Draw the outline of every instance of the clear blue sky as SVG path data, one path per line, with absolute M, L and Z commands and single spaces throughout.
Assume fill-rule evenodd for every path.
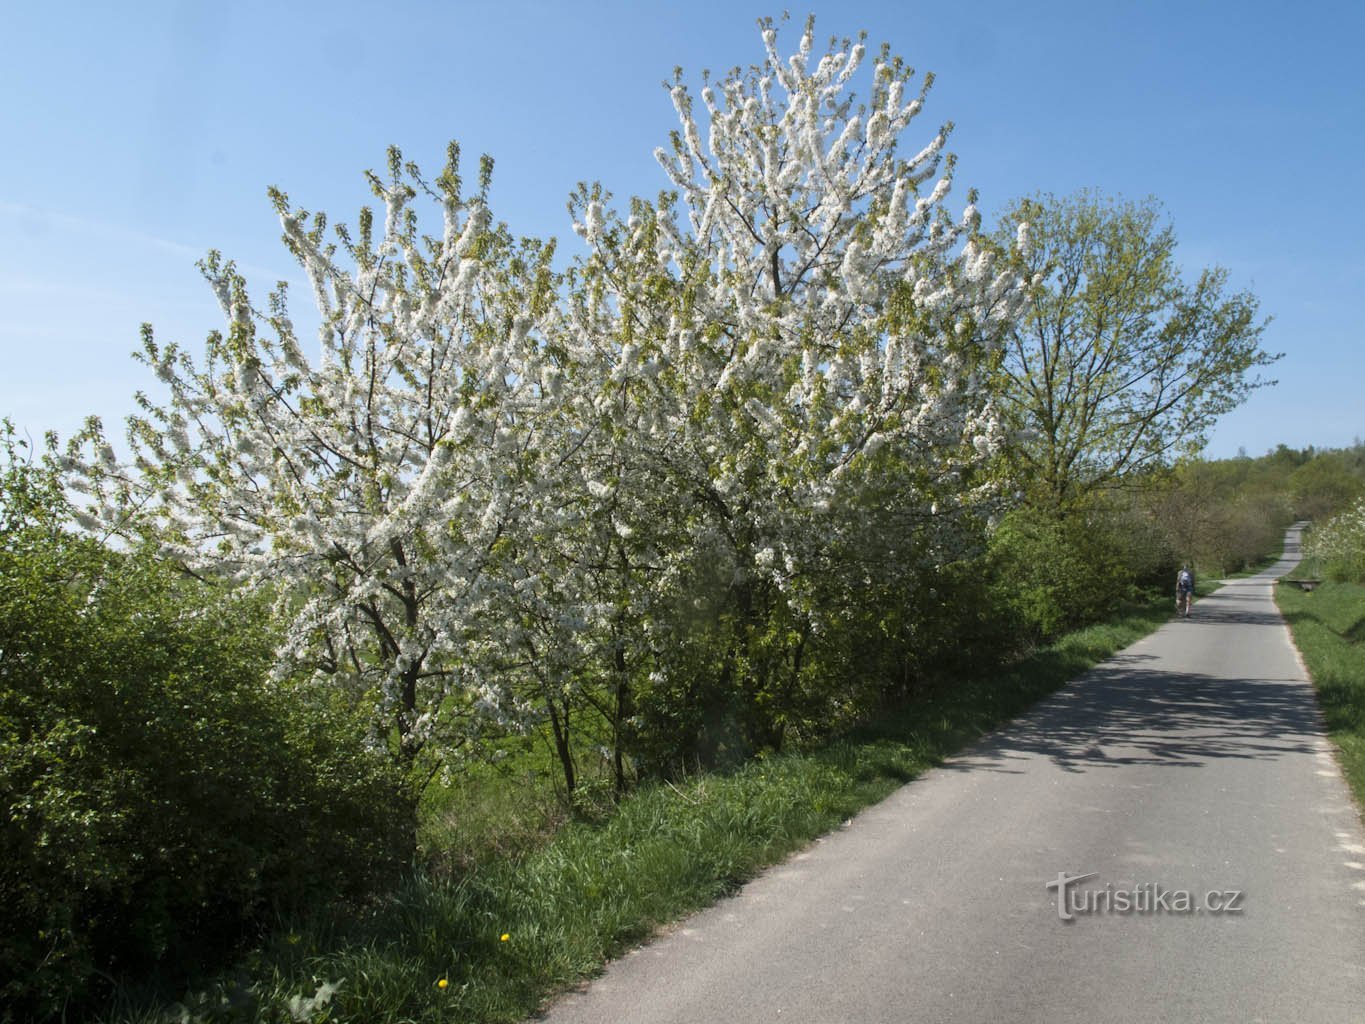
M 479 152 L 495 157 L 494 213 L 522 234 L 562 236 L 567 252 L 578 251 L 563 204 L 577 180 L 600 180 L 619 197 L 654 193 L 665 182 L 651 155 L 675 122 L 662 82 L 676 66 L 721 71 L 762 57 L 755 19 L 782 9 L 740 2 L 467 2 L 235 2 L 9 3 L 0 72 L 0 411 L 37 436 L 50 427 L 68 434 L 91 412 L 118 435 L 135 390 L 155 383 L 130 357 L 144 320 L 163 338 L 197 346 L 220 315 L 193 262 L 213 247 L 239 262 L 260 299 L 277 278 L 298 280 L 264 191 L 277 184 L 298 204 L 350 223 L 368 196 L 361 171 L 382 166 L 389 143 L 435 174 L 449 138 L 461 141 L 471 174 Z M 857 2 L 813 4 L 819 36 L 867 33 L 939 79 L 911 142 L 926 141 L 940 121 L 953 120 L 959 164 L 954 205 L 975 185 L 987 217 L 1018 194 L 1094 187 L 1132 198 L 1158 196 L 1173 221 L 1188 270 L 1218 262 L 1274 316 L 1265 347 L 1287 354 L 1269 373 L 1280 380 L 1220 423 L 1207 452 L 1217 458 L 1289 445 L 1344 446 L 1365 433 L 1361 374 L 1365 112 L 1359 50 L 1365 31 L 1365 5 L 1355 2 L 1012 0 Z M 792 7 L 784 49 L 794 46 L 806 8 Z

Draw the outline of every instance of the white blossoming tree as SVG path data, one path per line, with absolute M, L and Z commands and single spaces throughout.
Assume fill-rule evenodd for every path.
M 581 187 L 570 206 L 592 254 L 583 264 L 574 317 L 581 350 L 595 358 L 593 407 L 614 426 L 595 435 L 597 460 L 610 474 L 600 514 L 611 518 L 608 605 L 634 609 L 637 628 L 618 628 L 613 653 L 624 686 L 621 632 L 636 636 L 635 661 L 666 687 L 676 653 L 695 645 L 697 619 L 705 620 L 714 702 L 740 702 L 747 745 L 778 745 L 808 639 L 819 630 L 840 558 L 874 543 L 892 557 L 879 568 L 902 576 L 955 557 L 952 523 L 990 493 L 979 470 L 1001 439 L 987 393 L 986 364 L 1019 299 L 1018 282 L 978 240 L 975 207 L 954 218 L 943 209 L 954 164 L 944 153 L 949 125 L 907 158 L 898 149 L 933 83 L 930 75 L 907 96 L 914 72 L 885 49 L 871 61 L 867 99 L 856 107 L 851 90 L 868 60 L 864 43 L 844 40 L 815 57 L 813 22 L 808 22 L 796 53 L 785 59 L 776 50 L 776 27 L 763 22 L 764 63 L 701 88 L 702 117 L 679 72 L 670 91 L 681 125 L 657 156 L 674 189 L 653 203 L 636 200 L 625 217 L 611 211 L 601 187 Z M 704 694 L 689 692 L 691 728 L 717 739 Z M 877 538 L 887 528 L 897 531 L 898 543 Z
M 67 460 L 93 502 L 87 526 L 110 533 L 148 538 L 191 571 L 275 591 L 287 629 L 280 669 L 312 668 L 374 705 L 378 734 L 410 765 L 433 736 L 446 751 L 469 735 L 472 722 L 513 713 L 506 693 L 480 659 L 495 639 L 504 576 L 496 568 L 515 534 L 522 496 L 534 485 L 543 351 L 534 334 L 536 319 L 555 306 L 552 248 L 513 241 L 491 221 L 485 199 L 492 163 L 483 161 L 477 193 L 463 194 L 456 146 L 443 173 L 430 185 L 392 149 L 388 179 L 369 178 L 382 207 L 381 224 L 364 208 L 355 233 L 338 225 L 333 243 L 325 241 L 326 217 L 292 208 L 283 193 L 272 191 L 288 246 L 308 275 L 321 320 L 316 344 L 296 336 L 281 285 L 264 311 L 251 305 L 242 277 L 215 253 L 202 265 L 228 320 L 227 333 L 211 335 L 202 367 L 175 345 L 160 346 L 145 328 L 143 358 L 170 391 L 164 406 L 142 398 L 143 414 L 129 419 L 130 466 L 119 464 L 94 423 Z M 433 199 L 444 213 L 441 237 L 419 236 L 414 200 Z
M 955 217 L 944 206 L 953 175 L 945 125 L 907 157 L 899 151 L 931 85 L 891 55 L 845 39 L 816 58 L 812 22 L 789 59 L 778 55 L 775 25 L 763 22 L 764 62 L 702 87 L 700 111 L 679 73 L 670 89 L 680 125 L 659 157 L 672 189 L 617 214 L 601 186 L 582 186 L 569 203 L 588 253 L 561 275 L 548 245 L 514 241 L 487 211 L 488 164 L 473 195 L 463 193 L 456 154 L 433 184 L 392 151 L 387 178 L 370 177 L 383 211 L 326 241 L 326 224 L 274 193 L 287 244 L 308 274 L 321 322 L 316 343 L 297 337 L 282 288 L 259 310 L 231 265 L 212 254 L 203 267 L 229 320 L 200 363 L 146 335 L 143 357 L 170 391 L 130 421 L 131 463 L 120 464 L 94 424 L 71 453 L 76 483 L 91 495 L 90 527 L 151 540 L 191 571 L 273 591 L 287 633 L 279 669 L 310 669 L 373 705 L 377 732 L 407 766 L 475 737 L 482 722 L 544 720 L 570 792 L 584 742 L 600 743 L 622 788 L 633 758 L 648 771 L 782 743 L 788 725 L 845 700 L 835 693 L 810 694 L 809 651 L 876 588 L 905 591 L 963 551 L 970 519 L 994 497 L 987 466 L 1002 438 L 988 395 L 989 368 L 1021 288 L 978 235 L 974 204 Z M 439 237 L 420 235 L 415 208 L 432 199 L 444 214 Z

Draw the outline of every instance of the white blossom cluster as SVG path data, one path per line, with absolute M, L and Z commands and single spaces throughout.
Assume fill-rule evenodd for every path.
M 144 532 L 193 571 L 272 590 L 289 625 L 280 671 L 310 666 L 373 700 L 381 733 L 397 732 L 406 751 L 540 713 L 560 727 L 573 688 L 591 673 L 665 672 L 681 621 L 762 584 L 776 586 L 797 616 L 821 628 L 810 585 L 838 550 L 876 549 L 886 572 L 907 573 L 957 556 L 957 511 L 980 507 L 993 493 L 983 468 L 1002 438 L 985 383 L 1001 327 L 1014 315 L 1022 286 L 979 238 L 974 204 L 952 217 L 943 206 L 953 178 L 945 125 L 908 160 L 897 149 L 926 97 L 900 61 L 846 41 L 817 56 L 809 22 L 795 54 L 781 58 L 772 24 L 763 26 L 764 64 L 702 87 L 701 115 L 680 77 L 670 90 L 680 125 L 658 157 L 676 194 L 616 212 L 601 187 L 583 187 L 570 204 L 589 253 L 562 275 L 552 269 L 553 247 L 513 241 L 486 208 L 487 164 L 477 194 L 463 194 L 456 151 L 434 185 L 392 153 L 388 178 L 370 177 L 381 208 L 326 242 L 326 224 L 275 194 L 286 243 L 307 273 L 322 324 L 315 342 L 296 337 L 282 288 L 261 311 L 231 264 L 212 254 L 203 266 L 227 317 L 227 332 L 211 336 L 204 365 L 146 335 L 144 357 L 171 395 L 131 421 L 132 464 L 122 466 L 94 432 L 72 468 L 92 499 L 87 525 L 112 532 Z M 419 235 L 414 202 L 425 195 L 443 210 L 440 237 Z M 851 88 L 870 78 L 867 100 L 855 108 Z M 914 541 L 873 536 L 891 529 Z
M 1323 566 L 1325 572 L 1340 580 L 1365 583 L 1365 499 L 1358 499 L 1352 507 L 1340 513 L 1321 525 L 1313 527 L 1308 533 L 1305 542 L 1305 556 Z
M 670 89 L 680 126 L 657 156 L 677 193 L 677 201 L 635 202 L 625 219 L 607 209 L 600 189 L 582 189 L 572 204 L 579 233 L 593 249 L 583 269 L 584 297 L 570 319 L 578 348 L 598 363 L 587 377 L 600 383 L 593 410 L 609 407 L 617 431 L 607 449 L 617 468 L 614 511 L 640 555 L 631 561 L 653 566 L 652 596 L 683 585 L 701 560 L 720 560 L 733 580 L 768 578 L 799 602 L 802 583 L 820 570 L 830 551 L 894 520 L 933 538 L 917 557 L 950 560 L 954 508 L 977 507 L 990 495 L 979 468 L 1001 445 L 1002 429 L 988 398 L 986 368 L 1022 297 L 1022 283 L 976 234 L 979 218 L 973 204 L 955 218 L 942 206 L 952 180 L 944 127 L 908 161 L 897 154 L 901 138 L 922 108 L 930 79 L 908 97 L 909 69 L 885 54 L 872 60 L 870 96 L 856 109 L 848 91 L 868 59 L 864 44 L 844 41 L 815 57 L 813 23 L 808 22 L 796 53 L 782 60 L 772 24 L 764 25 L 765 63 L 701 88 L 704 121 L 681 78 Z M 676 536 L 678 521 L 689 522 L 689 536 Z
M 325 219 L 292 209 L 283 194 L 274 195 L 288 245 L 308 275 L 322 322 L 313 344 L 296 337 L 281 289 L 264 312 L 253 307 L 235 268 L 212 253 L 202 266 L 227 318 L 227 333 L 211 336 L 202 368 L 176 346 L 161 347 L 146 333 L 143 358 L 170 390 L 170 402 L 130 421 L 133 465 L 118 466 L 106 444 L 78 463 L 78 485 L 94 498 L 87 525 L 112 532 L 152 534 L 166 555 L 200 573 L 273 590 L 290 627 L 280 655 L 281 672 L 306 664 L 373 696 L 381 718 L 414 750 L 431 735 L 443 714 L 508 716 L 514 704 L 465 652 L 496 628 L 506 582 L 494 568 L 537 477 L 528 461 L 538 445 L 540 377 L 547 363 L 542 337 L 534 334 L 537 303 L 548 302 L 550 250 L 517 247 L 491 225 L 483 190 L 466 198 L 461 192 L 455 151 L 432 192 L 443 209 L 441 237 L 419 237 L 411 204 L 425 184 L 392 153 L 390 180 L 371 179 L 384 214 L 379 234 L 368 210 L 362 213 L 357 237 L 339 227 L 337 243 L 324 243 Z

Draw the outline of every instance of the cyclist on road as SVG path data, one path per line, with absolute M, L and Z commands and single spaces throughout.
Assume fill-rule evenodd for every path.
M 1176 606 L 1177 614 L 1188 619 L 1191 609 L 1195 584 L 1193 571 L 1184 563 L 1177 575 L 1176 588 Z

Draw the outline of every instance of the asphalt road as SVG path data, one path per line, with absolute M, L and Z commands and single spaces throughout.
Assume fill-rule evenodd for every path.
M 1272 580 L 1297 561 L 1297 534 L 1292 531 L 1285 561 L 1258 577 L 1234 582 L 1196 604 L 1191 620 L 1175 620 L 1066 687 L 1031 711 L 745 887 L 738 895 L 675 926 L 668 934 L 616 962 L 584 991 L 562 997 L 544 1016 L 554 1024 L 704 1024 L 708 1022 L 1150 1022 L 1365 1022 L 1365 832 L 1323 733 L 1310 685 L 1271 597 Z M 1058 876 L 1091 876 L 1059 887 Z

